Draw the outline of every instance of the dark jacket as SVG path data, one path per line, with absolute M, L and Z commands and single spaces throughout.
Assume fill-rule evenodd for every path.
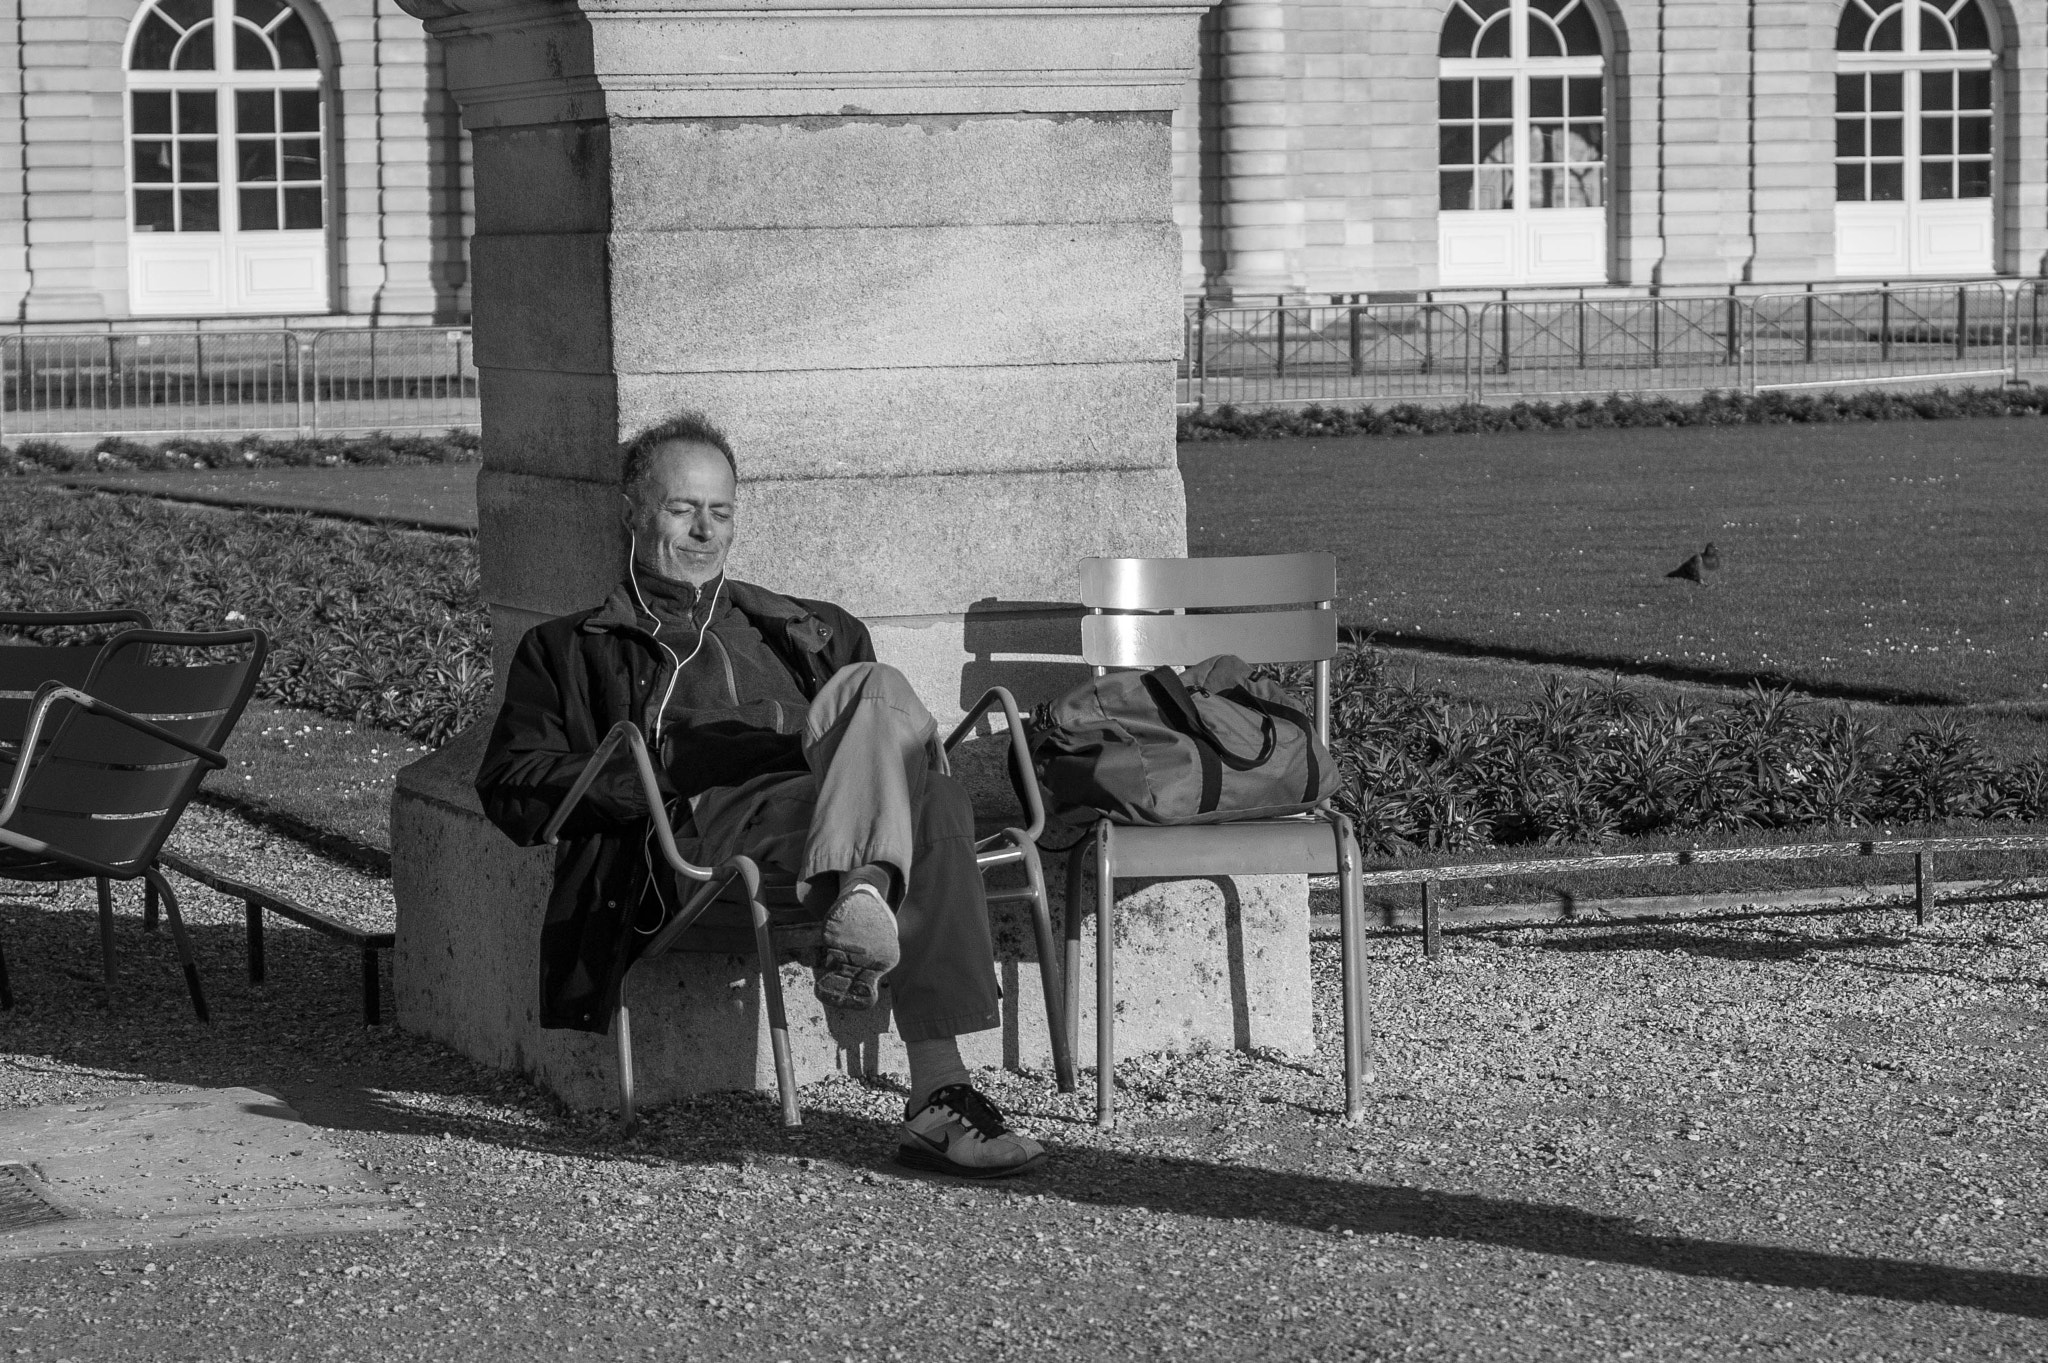
M 623 583 L 599 609 L 545 621 L 524 635 L 508 673 L 505 697 L 475 783 L 486 816 L 514 842 L 531 847 L 604 736 L 617 721 L 631 719 L 659 752 L 657 713 L 675 664 Z M 604 1032 L 640 935 L 629 930 L 628 915 L 646 887 L 645 842 L 649 809 L 629 762 L 615 757 L 563 827 L 541 945 L 540 1025 Z M 810 699 L 841 666 L 875 659 L 868 630 L 857 618 L 828 603 L 786 597 L 749 584 L 728 580 L 732 601 L 752 621 Z M 667 754 L 671 764 L 687 764 L 688 753 Z M 664 770 L 664 794 L 674 794 Z

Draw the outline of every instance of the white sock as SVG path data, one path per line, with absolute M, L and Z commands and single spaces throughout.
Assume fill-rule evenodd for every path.
M 910 1072 L 910 1095 L 906 1108 L 906 1116 L 913 1115 L 925 1106 L 934 1092 L 951 1084 L 968 1083 L 972 1080 L 959 1051 L 956 1038 L 947 1037 L 938 1039 L 906 1043 Z

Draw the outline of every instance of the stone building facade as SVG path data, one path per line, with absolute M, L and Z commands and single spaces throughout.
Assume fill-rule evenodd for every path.
M 1186 292 L 1216 297 L 1551 286 L 1674 287 L 2043 274 L 2048 241 L 2048 11 L 1987 0 L 1285 0 L 1224 0 L 1204 21 L 1200 70 L 1175 121 L 1176 173 Z
M 2040 275 L 2048 261 L 2048 12 L 1981 0 L 1222 0 L 1202 20 L 1199 59 L 1173 127 L 1183 291 L 1217 298 L 1524 287 L 1688 288 L 1856 280 Z M 325 316 L 340 322 L 462 320 L 468 313 L 469 153 L 434 45 L 394 0 L 17 0 L 0 18 L 18 59 L 0 66 L 0 303 L 17 322 Z
M 422 24 L 389 0 L 16 0 L 0 17 L 15 57 L 0 66 L 0 305 L 10 320 L 35 323 L 196 317 L 230 322 L 323 316 L 339 322 L 453 321 L 468 316 L 468 145 Z

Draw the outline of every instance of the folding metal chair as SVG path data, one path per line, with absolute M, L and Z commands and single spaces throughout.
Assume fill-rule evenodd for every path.
M 645 944 L 622 978 L 611 1028 L 617 1050 L 620 1124 L 629 1130 L 636 1120 L 629 989 L 639 967 L 673 950 L 738 954 L 752 946 L 761 976 L 784 1126 L 801 1125 L 779 966 L 784 959 L 814 950 L 822 937 L 816 910 L 801 903 L 793 876 L 738 855 L 714 867 L 698 866 L 684 857 L 665 818 L 649 820 L 659 852 L 675 876 L 678 908 Z M 1027 881 L 1021 889 L 989 891 L 990 903 L 1022 900 L 1031 903 L 1057 1081 L 1062 1092 L 1072 1092 L 1076 1084 L 1069 1037 L 1061 1024 L 1063 992 L 1043 873 L 1036 846 L 1045 818 L 1030 760 L 1024 722 L 1009 691 L 995 687 L 985 694 L 944 742 L 950 753 L 988 711 L 1000 706 L 1008 723 L 1008 753 L 1027 820 L 1025 827 L 1008 827 L 977 843 L 977 866 L 985 873 L 1001 866 L 1020 865 Z M 602 770 L 622 746 L 629 752 L 650 810 L 665 804 L 645 741 L 636 724 L 623 720 L 609 731 L 543 830 L 543 842 L 554 845 L 565 822 Z
M 105 982 L 114 985 L 110 880 L 142 880 L 166 908 L 196 1015 L 209 1017 L 178 903 L 154 860 L 209 768 L 225 767 L 220 748 L 252 695 L 269 642 L 261 630 L 195 634 L 136 629 L 119 634 L 100 649 L 81 687 L 46 681 L 33 695 L 0 812 L 0 879 L 44 882 L 96 878 L 100 881 L 100 928 Z M 191 657 L 225 650 L 235 656 L 185 665 L 164 665 L 171 654 Z M 14 1005 L 0 959 L 0 1008 Z
M 1099 676 L 1111 668 L 1180 667 L 1226 652 L 1256 664 L 1314 661 L 1316 733 L 1328 743 L 1331 699 L 1330 662 L 1337 650 L 1335 558 L 1327 553 L 1197 559 L 1082 559 L 1083 658 Z M 1069 984 L 1066 1025 L 1071 1045 L 1079 1044 L 1079 993 L 1071 986 L 1080 969 L 1082 882 L 1092 864 L 1096 879 L 1097 999 L 1097 1122 L 1104 1129 L 1114 1125 L 1114 886 L 1117 878 L 1293 873 L 1336 874 L 1340 879 L 1346 1119 L 1360 1117 L 1370 1032 L 1361 958 L 1363 913 L 1359 850 L 1349 820 L 1326 804 L 1311 813 L 1290 817 L 1174 827 L 1130 826 L 1100 818 L 1069 854 L 1065 971 Z

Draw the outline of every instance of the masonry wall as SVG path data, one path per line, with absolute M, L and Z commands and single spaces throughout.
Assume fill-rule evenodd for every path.
M 118 320 L 128 315 L 124 48 L 137 0 L 21 0 L 0 23 L 9 55 L 0 71 L 0 319 L 39 321 Z M 331 117 L 337 131 L 329 195 L 330 271 L 336 312 L 391 321 L 458 319 L 468 313 L 469 155 L 440 67 L 419 23 L 389 0 L 331 0 L 316 8 L 300 4 L 333 55 Z
M 1223 0 L 1205 30 L 1218 52 L 1176 120 L 1176 214 L 1184 239 L 1183 288 L 1192 294 L 1404 292 L 1437 288 L 1436 97 L 1438 35 L 1447 4 L 1390 0 Z M 1833 117 L 1837 0 L 1607 0 L 1610 136 L 1608 156 L 1609 264 L 1605 277 L 1582 282 L 1623 286 L 1709 287 L 1826 281 L 1834 277 Z M 2036 275 L 2048 270 L 2048 10 L 1990 6 L 2001 33 L 2002 137 L 1996 267 L 2003 274 Z M 1299 221 L 1285 239 L 1269 228 L 1256 244 L 1231 226 L 1230 152 L 1238 90 L 1227 71 L 1234 10 L 1277 6 L 1280 20 L 1259 29 L 1283 84 L 1284 167 L 1259 166 L 1263 198 L 1279 197 Z M 1253 248 L 1268 256 L 1278 243 L 1285 263 L 1244 268 Z M 1271 104 L 1270 92 L 1245 84 L 1242 96 Z

